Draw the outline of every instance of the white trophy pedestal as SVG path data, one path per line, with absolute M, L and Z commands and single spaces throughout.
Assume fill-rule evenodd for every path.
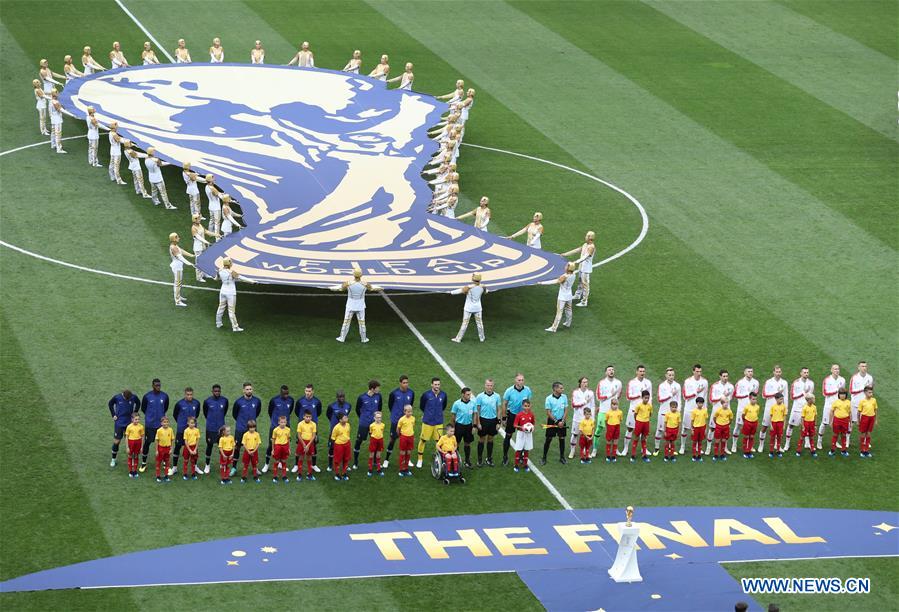
M 635 523 L 630 526 L 620 522 L 618 526 L 620 535 L 618 550 L 613 565 L 607 572 L 613 580 L 620 583 L 640 582 L 643 580 L 638 566 L 636 546 L 640 528 Z

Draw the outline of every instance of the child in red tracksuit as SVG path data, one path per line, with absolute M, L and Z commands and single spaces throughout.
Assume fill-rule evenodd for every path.
M 228 426 L 224 426 L 219 429 L 220 471 L 220 484 L 231 484 L 230 474 L 230 470 L 233 459 L 236 442 L 234 436 L 232 435 Z

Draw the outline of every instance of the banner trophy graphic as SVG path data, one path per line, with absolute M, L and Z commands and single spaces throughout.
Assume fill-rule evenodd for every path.
M 419 291 L 449 291 L 467 283 L 473 272 L 481 272 L 484 284 L 495 290 L 533 284 L 560 276 L 566 263 L 562 257 L 474 229 L 471 225 L 426 212 L 432 194 L 421 172 L 439 146 L 426 133 L 448 109 L 445 103 L 417 92 L 386 89 L 382 82 L 363 76 L 323 69 L 222 63 L 133 66 L 94 74 L 71 81 L 59 96 L 62 106 L 81 119 L 91 105 L 102 124 L 118 121 L 118 133 L 143 148 L 153 147 L 161 160 L 178 165 L 189 162 L 196 173 L 215 175 L 216 184 L 240 203 L 246 227 L 216 243 L 199 257 L 197 266 L 209 275 L 226 255 L 238 273 L 260 283 L 322 287 L 341 282 L 357 267 L 373 282 L 384 288 Z

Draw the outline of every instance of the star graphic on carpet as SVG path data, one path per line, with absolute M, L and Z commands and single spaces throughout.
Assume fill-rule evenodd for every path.
M 236 560 L 227 560 L 226 562 L 228 566 L 238 566 L 239 562 Z
M 882 530 L 883 531 L 888 533 L 892 530 L 897 529 L 897 527 L 895 526 L 890 525 L 884 522 L 880 523 L 880 524 L 872 526 L 873 528 Z
M 675 560 L 683 558 L 682 556 L 674 552 L 672 553 L 664 556 L 674 560 Z
M 267 546 L 260 548 L 261 552 L 268 553 L 275 553 L 279 550 L 275 547 Z

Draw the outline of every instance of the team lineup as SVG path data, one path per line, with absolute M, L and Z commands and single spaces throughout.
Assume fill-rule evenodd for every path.
M 263 443 L 258 424 L 264 406 L 251 383 L 244 383 L 241 396 L 231 403 L 218 384 L 201 404 L 188 386 L 169 414 L 170 400 L 157 378 L 140 401 L 128 388 L 109 400 L 108 408 L 115 425 L 110 467 L 115 467 L 122 438 L 127 442 L 129 477 L 136 478 L 147 469 L 150 449 L 155 442 L 155 478 L 164 483 L 178 472 L 179 459 L 183 459 L 182 478 L 186 480 L 210 473 L 216 445 L 221 483 L 227 485 L 239 470 L 242 483 L 273 470 L 273 482 L 289 482 L 288 471 L 300 479 L 315 480 L 318 467 L 319 421 L 327 421 L 327 469 L 338 480 L 349 480 L 348 471 L 358 469 L 363 445 L 368 442 L 368 476 L 382 476 L 397 445 L 399 477 L 412 477 L 413 451 L 418 451 L 414 467 L 422 469 L 428 444 L 433 441 L 447 483 L 455 477 L 464 482 L 460 468 L 494 467 L 494 438 L 501 437 L 503 467 L 508 465 L 510 449 L 514 450 L 513 469 L 528 472 L 537 421 L 532 392 L 521 373 L 501 395 L 490 378 L 485 381 L 484 390 L 476 395 L 465 386 L 452 406 L 437 376 L 418 400 L 421 425 L 417 427 L 415 393 L 404 375 L 383 404 L 380 382 L 372 380 L 352 405 L 341 390 L 326 408 L 309 383 L 297 400 L 285 384 L 268 402 L 269 431 L 263 460 L 259 457 Z M 860 457 L 871 458 L 871 435 L 876 422 L 878 406 L 866 361 L 861 361 L 847 384 L 836 363 L 821 383 L 822 407 L 819 413 L 808 367 L 790 384 L 783 378 L 780 366 L 774 366 L 773 376 L 760 385 L 750 366 L 734 385 L 727 370 L 719 370 L 719 379 L 709 386 L 698 363 L 683 384 L 676 381 L 674 368 L 668 368 L 653 400 L 653 388 L 641 364 L 625 387 L 616 375 L 611 365 L 593 391 L 586 376 L 579 379 L 569 398 L 562 383 L 556 381 L 544 401 L 546 424 L 541 463 L 545 465 L 554 437 L 558 444 L 559 461 L 564 464 L 577 453 L 582 464 L 588 464 L 604 448 L 605 462 L 615 463 L 620 455 L 647 462 L 662 452 L 664 462 L 675 462 L 689 440 L 692 462 L 712 453 L 712 461 L 723 461 L 740 446 L 747 460 L 764 451 L 767 437 L 770 458 L 779 458 L 791 448 L 793 432 L 800 432 L 794 453 L 799 457 L 806 449 L 813 458 L 822 448 L 827 427 L 832 431 L 828 456 L 848 456 L 852 430 L 858 428 Z M 200 415 L 205 421 L 205 464 L 200 466 Z M 291 443 L 295 440 L 294 462 L 290 468 Z M 355 438 L 349 420 L 355 414 Z M 622 392 L 629 407 L 622 411 Z M 298 418 L 294 437 L 291 418 Z M 476 437 L 476 461 L 471 455 Z M 646 446 L 654 437 L 654 451 Z M 656 427 L 650 431 L 655 412 Z

